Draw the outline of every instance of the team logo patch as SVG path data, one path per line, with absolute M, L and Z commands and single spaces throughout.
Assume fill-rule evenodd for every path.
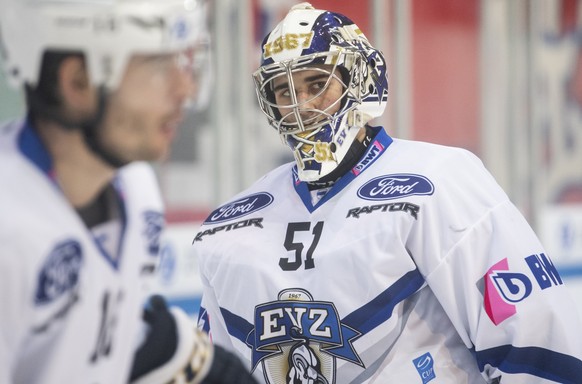
M 412 361 L 422 380 L 422 383 L 425 384 L 432 380 L 436 378 L 436 375 L 434 369 L 434 362 L 431 354 L 428 352 L 417 358 Z
M 352 168 L 352 173 L 357 176 L 362 172 L 378 158 L 379 158 L 385 148 L 378 140 L 377 140 L 372 143 L 367 153 L 361 161 Z
M 250 214 L 266 207 L 272 203 L 274 199 L 272 195 L 266 192 L 258 192 L 260 193 L 253 194 L 222 206 L 213 211 L 206 220 L 204 224 L 209 224 L 218 223 L 231 220 Z
M 530 296 L 535 286 L 530 278 L 524 273 L 513 272 L 509 270 L 508 260 L 505 258 L 492 266 L 487 272 L 483 278 L 484 282 L 484 305 L 486 313 L 494 324 L 497 325 L 517 313 L 516 305 Z M 535 279 L 538 288 L 542 290 L 563 284 L 562 280 L 550 259 L 543 253 L 528 256 L 524 260 L 529 268 Z
M 418 219 L 418 214 L 420 210 L 420 206 L 411 203 L 405 202 L 397 202 L 391 203 L 376 204 L 368 206 L 358 207 L 350 209 L 345 217 L 347 218 L 351 217 L 356 218 L 360 218 L 360 216 L 366 214 L 370 214 L 374 212 L 404 212 L 410 214 L 414 219 Z
M 68 240 L 57 245 L 49 255 L 40 272 L 35 297 L 35 304 L 46 304 L 51 302 L 77 286 L 80 272 L 83 262 L 82 250 L 79 242 L 72 240 Z
M 434 192 L 434 186 L 430 180 L 423 176 L 412 174 L 391 174 L 377 177 L 369 181 L 357 190 L 358 197 L 368 200 L 383 200 L 400 198 L 413 195 L 432 195 Z
M 213 228 L 198 232 L 192 243 L 196 241 L 202 241 L 204 236 L 213 235 L 221 231 L 226 232 L 243 228 L 252 227 L 263 229 L 262 222 L 264 218 L 251 218 L 249 219 L 245 219 L 236 222 L 224 224 Z
M 515 303 L 524 299 L 531 293 L 531 284 L 528 278 L 524 279 L 524 275 L 512 273 L 509 272 L 508 263 L 507 259 L 503 259 L 491 267 L 487 272 L 485 276 L 485 287 L 484 302 L 486 312 L 495 325 L 499 324 L 516 313 Z M 502 296 L 507 296 L 505 301 Z
M 260 305 L 255 308 L 255 327 L 247 337 L 247 344 L 252 350 L 252 370 L 261 362 L 268 384 L 310 383 L 336 383 L 336 357 L 359 365 L 364 366 L 351 344 L 361 335 L 361 333 L 341 323 L 335 306 L 330 302 L 314 301 L 310 293 L 302 289 L 290 289 L 279 292 L 278 300 Z

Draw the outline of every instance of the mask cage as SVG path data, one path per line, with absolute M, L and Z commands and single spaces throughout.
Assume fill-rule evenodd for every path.
M 336 51 L 310 54 L 294 59 L 277 62 L 260 67 L 253 75 L 260 108 L 267 117 L 270 124 L 283 136 L 320 128 L 327 125 L 331 125 L 352 109 L 356 108 L 361 102 L 364 94 L 362 73 L 365 68 L 366 62 L 361 53 L 354 49 L 344 49 Z M 325 84 L 319 92 L 307 100 L 298 103 L 293 81 L 293 73 L 308 70 L 318 71 L 328 75 Z M 321 96 L 327 89 L 333 78 L 342 83 L 343 91 L 339 98 L 323 110 L 310 108 L 304 110 L 302 106 Z M 289 87 L 292 104 L 282 105 L 276 103 L 272 85 L 274 81 L 281 77 L 286 77 Z M 341 108 L 331 115 L 328 111 L 339 103 Z M 316 66 L 322 64 L 333 65 L 332 69 L 328 70 Z M 282 116 L 280 109 L 291 109 Z M 346 102 L 350 99 L 354 102 Z

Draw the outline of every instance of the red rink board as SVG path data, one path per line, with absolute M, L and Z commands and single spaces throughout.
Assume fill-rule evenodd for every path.
M 411 2 L 411 81 L 412 139 L 463 147 L 480 154 L 479 115 L 479 0 L 440 0 L 436 1 L 415 0 Z M 314 0 L 310 3 L 317 8 L 330 10 L 342 13 L 351 18 L 370 39 L 371 31 L 369 12 L 371 4 L 370 0 L 360 1 Z M 386 23 L 390 22 L 389 14 L 386 14 Z

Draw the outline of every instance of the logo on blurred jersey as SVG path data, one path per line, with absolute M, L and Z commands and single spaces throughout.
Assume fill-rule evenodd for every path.
M 422 380 L 422 383 L 425 384 L 437 377 L 434 370 L 434 362 L 431 354 L 428 352 L 417 358 L 412 361 Z
M 209 224 L 218 223 L 235 219 L 253 213 L 270 205 L 274 200 L 273 196 L 266 192 L 260 192 L 242 198 L 233 202 L 228 203 L 218 208 L 211 213 L 204 223 L 205 224 Z
M 257 306 L 255 310 L 255 327 L 247 337 L 247 345 L 252 348 L 252 371 L 261 362 L 268 384 L 323 383 L 335 383 L 336 357 L 365 367 L 351 344 L 359 337 L 361 333 L 341 323 L 335 306 L 330 302 L 314 301 L 310 293 L 302 289 L 287 289 L 279 293 L 278 300 Z
M 189 24 L 182 18 L 178 18 L 172 25 L 170 29 L 170 35 L 174 37 L 177 40 L 182 40 L 186 38 L 187 38 L 191 31 L 191 28 Z
M 497 325 L 517 313 L 516 305 L 530 296 L 534 288 L 532 281 L 527 275 L 522 273 L 510 272 L 507 259 L 505 258 L 494 265 L 489 269 L 483 278 L 484 282 L 484 305 L 487 314 L 494 324 Z M 524 259 L 534 277 L 538 287 L 542 290 L 555 286 L 563 284 L 561 277 L 551 261 L 544 253 L 529 255 Z
M 367 200 L 383 200 L 400 198 L 413 195 L 432 195 L 434 192 L 434 184 L 424 176 L 412 174 L 392 174 L 377 177 L 369 181 L 358 189 L 357 194 L 359 197 Z
M 81 246 L 76 240 L 68 240 L 59 244 L 51 251 L 40 272 L 35 295 L 35 303 L 40 305 L 50 303 L 62 296 L 67 292 L 71 291 L 78 285 L 80 272 L 83 262 L 83 258 Z
M 148 253 L 152 256 L 158 256 L 160 249 L 160 237 L 163 229 L 165 225 L 165 221 L 164 217 L 161 212 L 155 211 L 146 211 L 143 215 L 145 222 L 145 229 L 143 234 L 146 238 L 147 247 Z
M 168 285 L 172 284 L 175 280 L 175 277 L 177 272 L 178 256 L 176 248 L 174 243 L 170 242 L 164 242 L 164 244 L 161 248 L 160 252 L 160 256 L 158 268 L 158 275 L 162 283 Z

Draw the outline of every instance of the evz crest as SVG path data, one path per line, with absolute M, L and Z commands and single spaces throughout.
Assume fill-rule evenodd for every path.
M 247 344 L 252 350 L 252 370 L 256 368 L 258 364 L 262 364 L 266 381 L 270 384 L 331 384 L 336 382 L 336 357 L 360 365 L 364 365 L 351 344 L 362 334 L 342 323 L 332 302 L 314 301 L 310 293 L 302 289 L 287 289 L 279 293 L 278 300 L 260 305 L 255 308 L 255 329 L 247 336 Z

